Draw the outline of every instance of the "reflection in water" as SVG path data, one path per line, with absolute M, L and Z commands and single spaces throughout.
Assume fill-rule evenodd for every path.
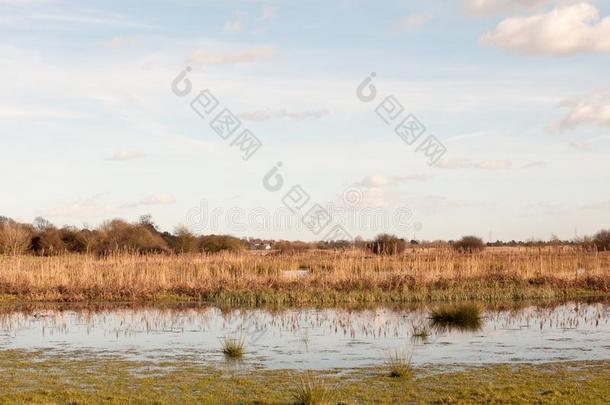
M 10 348 L 63 351 L 88 350 L 121 355 L 131 358 L 163 358 L 167 356 L 188 356 L 197 361 L 224 362 L 220 351 L 221 339 L 228 336 L 245 338 L 245 361 L 273 368 L 318 368 L 351 367 L 379 364 L 386 352 L 407 349 L 413 353 L 413 363 L 487 363 L 494 362 L 610 359 L 610 306 L 606 303 L 571 303 L 553 306 L 529 306 L 517 309 L 483 310 L 480 327 L 475 331 L 456 330 L 449 327 L 430 328 L 430 308 L 393 309 L 385 308 L 363 309 L 289 309 L 274 311 L 259 309 L 243 309 L 223 310 L 214 307 L 198 306 L 152 307 L 120 307 L 112 306 L 92 307 L 0 308 L 0 349 Z
M 481 330 L 483 323 L 481 317 L 481 312 L 478 305 L 471 303 L 466 303 L 462 304 L 456 304 L 449 306 L 445 306 L 431 310 L 431 326 L 439 333 L 448 332 L 452 330 L 476 332 Z

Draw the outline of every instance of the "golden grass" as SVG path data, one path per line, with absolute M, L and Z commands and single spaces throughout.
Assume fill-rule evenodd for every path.
M 361 251 L 332 252 L 312 251 L 287 255 L 270 254 L 264 255 L 249 252 L 208 255 L 164 256 L 116 255 L 105 258 L 83 255 L 69 255 L 54 257 L 0 256 L 0 294 L 25 300 L 72 301 L 131 301 L 160 299 L 169 297 L 202 300 L 214 300 L 245 304 L 282 303 L 286 304 L 385 301 L 446 301 L 468 299 L 492 301 L 504 299 L 555 298 L 573 295 L 598 293 L 604 295 L 610 293 L 610 252 L 592 252 L 572 247 L 546 247 L 542 248 L 489 249 L 477 254 L 461 254 L 449 249 L 410 249 L 402 256 L 377 256 Z M 285 277 L 281 271 L 308 268 L 310 273 L 304 277 Z

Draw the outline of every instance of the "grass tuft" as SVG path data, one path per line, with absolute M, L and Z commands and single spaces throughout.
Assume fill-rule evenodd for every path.
M 230 358 L 241 358 L 244 353 L 244 348 L 245 344 L 243 339 L 225 337 L 222 341 L 222 351 L 224 355 Z
M 412 333 L 411 338 L 414 340 L 420 340 L 424 341 L 427 340 L 430 335 L 430 331 L 428 327 L 424 325 L 420 326 L 413 325 L 412 328 Z
M 431 318 L 433 326 L 440 329 L 447 329 L 456 328 L 460 330 L 464 330 L 475 331 L 480 329 L 482 325 L 481 316 L 481 311 L 478 305 L 469 303 L 441 307 L 431 311 Z
M 321 380 L 309 374 L 307 376 L 301 377 L 300 381 L 293 390 L 292 395 L 294 401 L 294 405 L 330 405 L 332 402 L 332 398 L 333 390 L 322 382 Z
M 411 378 L 413 374 L 413 369 L 411 363 L 411 355 L 402 353 L 396 351 L 388 356 L 385 362 L 386 366 L 389 370 L 389 376 L 395 378 Z

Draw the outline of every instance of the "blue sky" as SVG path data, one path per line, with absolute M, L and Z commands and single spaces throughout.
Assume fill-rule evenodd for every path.
M 5 152 L 0 162 L 4 185 L 0 213 L 27 222 L 40 215 L 56 223 L 94 226 L 115 216 L 133 220 L 149 212 L 164 230 L 182 223 L 199 232 L 310 240 L 319 238 L 288 215 L 281 196 L 297 183 L 317 202 L 331 210 L 334 223 L 342 223 L 352 235 L 372 236 L 385 229 L 408 238 L 449 239 L 472 233 L 488 239 L 569 238 L 610 226 L 609 160 L 610 140 L 610 3 L 605 1 L 483 0 L 289 2 L 285 1 L 122 1 L 0 0 L 0 140 Z M 247 161 L 190 108 L 189 102 L 203 89 L 209 89 L 224 108 L 230 109 L 264 146 Z M 375 113 L 378 103 L 393 94 L 407 113 L 414 114 L 448 151 L 432 166 L 421 152 L 403 142 Z M 287 188 L 275 194 L 263 188 L 262 178 L 279 160 Z M 356 97 L 356 88 L 373 71 L 380 98 L 365 104 Z M 188 65 L 193 93 L 180 98 L 171 92 L 171 82 Z M 396 212 L 411 212 L 407 224 L 396 225 Z M 385 225 L 371 224 L 374 211 Z

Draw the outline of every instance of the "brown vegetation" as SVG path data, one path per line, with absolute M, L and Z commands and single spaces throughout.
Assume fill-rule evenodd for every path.
M 485 249 L 485 245 L 482 239 L 476 236 L 465 236 L 451 245 L 457 250 L 461 252 L 471 253 L 483 251 Z
M 374 253 L 380 255 L 397 255 L 401 254 L 405 251 L 406 247 L 406 242 L 396 236 L 387 234 L 380 234 L 372 241 L 367 243 L 367 247 Z
M 0 254 L 17 255 L 24 253 L 30 247 L 30 232 L 24 225 L 18 224 L 10 220 L 2 220 L 0 223 Z
M 0 294 L 31 300 L 74 301 L 101 300 L 147 300 L 171 297 L 200 300 L 216 300 L 239 304 L 284 303 L 289 304 L 308 303 L 371 302 L 478 299 L 490 301 L 510 299 L 541 298 L 558 298 L 586 294 L 608 294 L 610 290 L 610 252 L 589 251 L 576 247 L 518 248 L 489 248 L 484 252 L 465 255 L 448 248 L 417 248 L 409 248 L 403 255 L 371 255 L 362 250 L 339 251 L 311 251 L 287 254 L 255 254 L 245 251 L 230 253 L 169 255 L 115 254 L 105 256 L 83 255 L 67 255 L 46 257 L 24 256 L 0 256 Z M 298 279 L 284 277 L 283 270 L 308 268 L 310 273 Z
M 593 242 L 597 249 L 601 251 L 605 251 L 610 250 L 610 230 L 603 230 L 599 232 L 593 237 Z

